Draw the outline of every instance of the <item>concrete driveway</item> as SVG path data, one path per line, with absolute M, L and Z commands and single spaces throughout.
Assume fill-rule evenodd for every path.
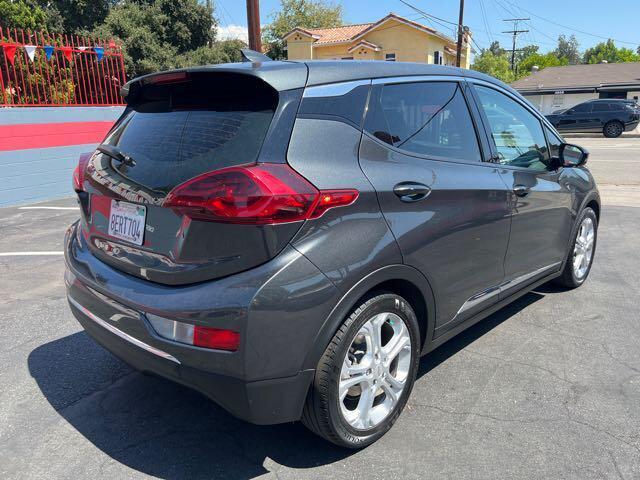
M 0 211 L 0 478 L 219 478 L 242 479 L 263 478 L 298 479 L 468 478 L 479 479 L 526 478 L 573 479 L 640 478 L 640 235 L 640 138 L 605 139 L 574 139 L 592 150 L 590 166 L 603 184 L 604 203 L 596 261 L 588 282 L 576 291 L 561 291 L 546 285 L 486 319 L 422 360 L 419 377 L 407 408 L 387 437 L 361 452 L 338 450 L 306 431 L 299 423 L 262 428 L 240 422 L 197 393 L 163 380 L 138 374 L 92 342 L 82 331 L 67 308 L 62 279 L 62 234 L 78 214 L 71 199 Z

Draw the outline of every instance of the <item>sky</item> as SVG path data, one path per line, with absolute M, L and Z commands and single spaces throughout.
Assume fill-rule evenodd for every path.
M 632 12 L 637 11 L 637 2 L 633 0 L 619 0 L 610 3 L 611 8 L 607 8 L 603 2 L 592 0 L 465 0 L 464 24 L 470 27 L 473 35 L 475 49 L 486 48 L 494 40 L 498 40 L 505 47 L 511 47 L 511 35 L 501 32 L 513 29 L 513 23 L 501 21 L 508 18 L 530 18 L 529 21 L 520 22 L 518 29 L 530 31 L 518 36 L 518 45 L 536 44 L 544 52 L 555 49 L 559 34 L 575 34 L 583 50 L 611 37 L 615 40 L 618 47 L 626 47 L 635 50 L 640 43 L 638 19 Z M 333 2 L 343 4 L 345 23 L 363 23 L 375 21 L 392 12 L 435 28 L 443 33 L 453 37 L 455 26 L 446 22 L 457 23 L 459 0 L 405 0 L 410 4 L 439 19 L 428 19 L 399 0 L 343 0 Z M 242 0 L 214 0 L 219 21 L 219 38 L 246 38 L 246 2 Z M 261 23 L 265 25 L 279 8 L 280 0 L 260 0 Z

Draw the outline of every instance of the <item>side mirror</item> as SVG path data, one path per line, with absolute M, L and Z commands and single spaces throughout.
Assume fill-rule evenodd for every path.
M 584 165 L 587 161 L 589 153 L 585 148 L 571 144 L 564 143 L 560 145 L 559 156 L 560 164 L 565 167 L 575 167 Z

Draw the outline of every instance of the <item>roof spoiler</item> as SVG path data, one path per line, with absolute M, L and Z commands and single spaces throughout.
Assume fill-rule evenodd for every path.
M 241 49 L 242 61 L 245 62 L 259 62 L 257 63 L 271 61 L 273 60 L 271 58 L 259 52 L 249 49 Z

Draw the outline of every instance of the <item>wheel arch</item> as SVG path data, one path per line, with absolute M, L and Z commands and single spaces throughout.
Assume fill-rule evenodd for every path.
M 398 264 L 384 267 L 373 272 L 364 277 L 347 291 L 341 298 L 325 320 L 313 343 L 311 348 L 302 366 L 302 370 L 307 369 L 315 369 L 320 358 L 331 340 L 348 314 L 370 294 L 377 291 L 386 291 L 398 294 L 404 298 L 412 305 L 419 323 L 423 351 L 433 337 L 435 321 L 436 306 L 433 291 L 427 279 L 415 268 L 405 265 Z
M 593 209 L 595 213 L 598 224 L 599 226 L 601 207 L 601 200 L 596 189 L 588 194 L 581 200 L 580 206 L 577 210 L 567 245 L 567 253 L 561 267 L 560 271 L 564 270 L 568 257 L 569 252 L 572 246 L 578 227 L 578 220 L 584 209 L 588 207 Z

